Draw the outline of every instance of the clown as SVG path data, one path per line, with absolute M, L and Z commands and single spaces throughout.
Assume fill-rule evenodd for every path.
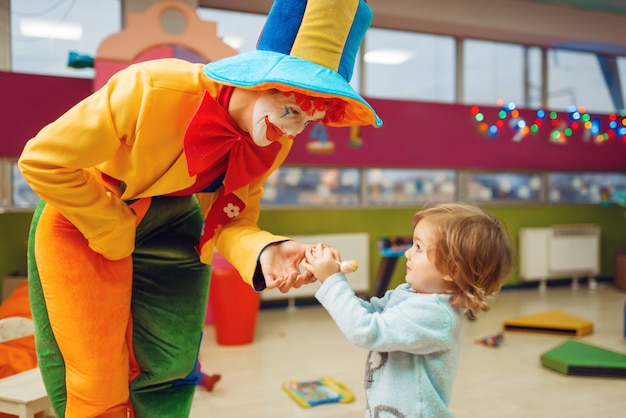
M 262 187 L 267 177 L 283 163 L 295 138 L 310 122 L 333 126 L 382 125 L 375 111 L 349 85 L 357 50 L 372 18 L 371 10 L 363 0 L 275 0 L 256 50 L 203 65 L 170 58 L 135 64 L 114 75 L 107 84 L 47 126 L 26 144 L 18 164 L 23 174 L 42 202 L 34 213 L 29 242 L 29 285 L 39 365 L 57 417 L 187 417 L 198 378 L 197 358 L 207 302 L 212 256 L 215 247 L 257 291 L 275 287 L 284 292 L 315 280 L 297 268 L 309 246 L 261 230 L 257 225 Z

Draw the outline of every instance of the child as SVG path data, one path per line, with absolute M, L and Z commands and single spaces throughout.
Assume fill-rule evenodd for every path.
M 355 344 L 369 350 L 365 382 L 368 410 L 366 416 L 413 417 L 454 417 L 448 407 L 460 355 L 463 312 L 473 318 L 476 313 L 490 308 L 487 298 L 498 293 L 514 266 L 513 248 L 505 227 L 495 218 L 475 206 L 459 203 L 451 203 L 425 208 L 414 216 L 413 244 L 406 252 L 406 281 L 380 298 L 374 297 L 368 302 L 358 298 L 350 288 L 345 275 L 339 271 L 340 254 L 330 247 L 320 244 L 307 251 L 304 267 L 322 283 L 315 296 L 328 311 L 346 337 Z

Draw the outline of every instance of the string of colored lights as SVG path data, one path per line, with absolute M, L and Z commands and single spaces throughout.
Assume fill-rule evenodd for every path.
M 566 112 L 547 111 L 542 109 L 537 110 L 533 118 L 525 119 L 521 114 L 515 103 L 509 103 L 505 105 L 498 101 L 499 110 L 497 114 L 497 119 L 493 122 L 488 122 L 480 107 L 475 105 L 471 107 L 471 113 L 478 124 L 480 130 L 494 136 L 498 135 L 506 125 L 513 131 L 512 141 L 518 142 L 528 135 L 537 133 L 542 129 L 551 129 L 549 137 L 551 142 L 560 143 L 566 143 L 571 136 L 577 131 L 582 130 L 583 140 L 588 141 L 593 139 L 595 143 L 603 143 L 619 136 L 626 145 L 626 111 L 610 114 L 606 117 L 607 123 L 603 126 L 600 116 L 588 114 L 583 107 L 571 106 L 567 108 Z

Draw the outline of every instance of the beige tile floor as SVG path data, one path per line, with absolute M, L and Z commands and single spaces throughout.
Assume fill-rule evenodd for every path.
M 582 285 L 577 290 L 567 286 L 549 287 L 545 293 L 533 288 L 504 290 L 491 311 L 473 322 L 467 321 L 464 332 L 462 360 L 455 384 L 451 408 L 458 418 L 492 418 L 515 417 L 550 418 L 611 418 L 626 417 L 626 379 L 570 376 L 542 367 L 539 356 L 570 338 L 559 335 L 505 332 L 502 346 L 493 348 L 477 344 L 476 339 L 500 332 L 505 319 L 556 309 L 591 321 L 595 324 L 593 334 L 577 338 L 582 341 L 626 354 L 626 340 L 624 336 L 624 309 L 626 293 L 603 281 L 594 291 Z M 216 343 L 214 325 L 207 325 L 200 353 L 205 372 L 222 374 L 222 379 L 211 392 L 197 388 L 190 418 L 362 418 L 364 414 L 363 374 L 366 352 L 347 343 L 323 308 L 314 305 L 289 308 L 262 309 L 259 314 L 253 344 L 237 346 L 221 346 Z M 356 400 L 349 404 L 327 404 L 308 409 L 301 408 L 280 389 L 281 383 L 288 380 L 309 380 L 329 375 L 354 390 Z

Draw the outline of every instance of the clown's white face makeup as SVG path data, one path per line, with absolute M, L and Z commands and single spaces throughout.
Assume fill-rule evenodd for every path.
M 260 146 L 266 146 L 270 144 L 283 136 L 294 137 L 303 131 L 308 124 L 312 122 L 319 122 L 325 117 L 326 111 L 303 112 L 297 103 L 293 95 L 286 96 L 281 92 L 274 90 L 262 92 L 255 102 L 253 113 L 253 125 L 250 134 L 255 143 Z

